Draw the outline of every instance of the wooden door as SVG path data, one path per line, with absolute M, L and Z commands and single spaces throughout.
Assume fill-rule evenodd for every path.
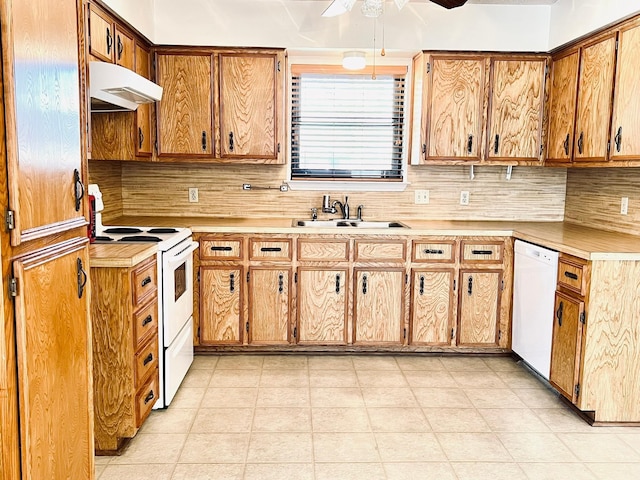
M 510 60 L 492 59 L 489 117 L 487 136 L 487 160 L 508 160 L 539 161 L 541 157 L 544 91 L 546 59 L 514 59 Z
M 426 159 L 448 159 L 479 160 L 481 156 L 482 126 L 485 74 L 485 62 L 483 57 L 453 55 L 449 56 L 431 56 L 427 67 L 429 90 L 427 102 L 426 149 Z
M 67 0 L 58 2 L 15 0 L 11 2 L 10 29 L 3 18 L 2 32 L 3 82 L 5 97 L 5 105 L 9 207 L 15 218 L 11 236 L 12 246 L 26 241 L 86 225 L 84 214 L 83 153 L 81 137 L 79 76 L 78 18 L 76 0 Z
M 567 398 L 573 402 L 577 402 L 576 386 L 579 382 L 580 361 L 583 325 L 580 318 L 584 313 L 584 302 L 556 291 L 555 304 L 555 311 L 552 342 L 550 383 L 555 387 Z
M 578 81 L 579 51 L 575 50 L 559 58 L 554 59 L 551 69 L 551 79 L 549 117 L 548 148 L 546 161 L 553 163 L 570 163 L 573 153 L 573 140 L 574 136 Z
M 611 114 L 611 102 L 613 86 L 615 62 L 615 34 L 582 48 L 578 92 L 578 99 L 574 147 L 574 161 L 605 161 L 607 157 L 607 147 L 609 132 L 609 125 Z
M 450 345 L 453 337 L 453 327 L 452 323 L 453 317 L 455 297 L 454 285 L 455 273 L 453 269 L 422 269 L 413 271 L 412 297 L 411 304 L 410 343 L 414 345 Z
M 242 333 L 242 298 L 243 272 L 241 267 L 216 267 L 202 266 L 200 270 L 200 345 L 241 344 L 243 340 Z
M 136 123 L 134 135 L 136 156 L 152 156 L 152 151 L 151 108 L 152 104 L 141 104 L 136 111 Z M 135 47 L 135 72 L 147 79 L 151 79 L 150 62 L 150 53 L 148 49 L 136 42 Z
M 311 267 L 301 267 L 298 271 L 298 309 L 297 340 L 299 344 L 335 344 L 342 345 L 347 343 L 347 332 L 346 328 L 348 303 L 347 299 L 348 277 L 346 268 L 338 269 L 331 269 Z
M 219 54 L 220 74 L 220 118 L 221 158 L 244 158 L 266 160 L 278 160 L 277 129 L 277 78 L 279 74 L 277 70 L 278 57 L 274 54 Z
M 89 53 L 100 60 L 108 62 L 113 62 L 115 49 L 114 40 L 115 40 L 113 20 L 107 14 L 92 3 L 89 6 Z
M 611 160 L 618 160 L 637 159 L 640 154 L 640 113 L 640 78 L 638 70 L 640 63 L 640 26 L 622 28 L 619 35 L 618 55 L 611 132 L 611 143 L 610 156 Z
M 354 344 L 399 344 L 403 342 L 404 304 L 404 269 L 355 269 L 354 328 Z
M 290 281 L 290 268 L 262 267 L 251 267 L 249 271 L 249 319 L 248 342 L 254 344 L 283 344 L 289 342 L 290 307 L 289 303 Z
M 499 324 L 498 317 L 500 310 L 499 306 L 502 275 L 502 271 L 480 270 L 463 270 L 460 274 L 460 292 L 458 322 L 458 344 L 468 346 L 498 346 L 498 328 Z
M 164 88 L 162 100 L 157 103 L 157 126 L 158 156 L 170 156 L 211 157 L 214 153 L 213 138 L 213 110 L 212 58 L 211 54 L 191 55 L 168 54 L 160 53 L 156 56 L 157 83 Z
M 114 55 L 115 59 L 115 63 L 131 70 L 134 70 L 135 63 L 134 59 L 135 51 L 134 45 L 135 45 L 134 39 L 132 35 L 124 31 L 116 24 L 115 27 L 115 50 Z
M 89 265 L 87 238 L 77 238 L 15 260 L 13 266 L 18 287 L 15 308 L 22 471 L 23 479 L 94 479 L 94 464 L 91 329 L 89 318 L 89 292 L 86 283 Z

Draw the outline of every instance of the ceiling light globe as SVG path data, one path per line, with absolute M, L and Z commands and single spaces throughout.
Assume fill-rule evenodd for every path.
M 343 68 L 350 70 L 359 70 L 364 69 L 366 65 L 365 52 L 361 51 L 349 51 L 344 53 L 342 62 Z

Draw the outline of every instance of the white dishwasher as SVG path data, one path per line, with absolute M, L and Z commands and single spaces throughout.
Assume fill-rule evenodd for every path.
M 517 354 L 531 367 L 548 380 L 550 372 L 551 349 L 554 315 L 554 303 L 558 264 L 558 252 L 516 239 L 514 250 L 514 286 L 512 334 L 512 350 Z

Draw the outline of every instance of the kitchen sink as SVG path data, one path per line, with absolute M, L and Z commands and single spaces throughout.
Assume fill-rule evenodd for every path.
M 368 221 L 349 219 L 351 220 L 339 219 L 332 220 L 293 220 L 293 227 L 320 228 L 332 228 L 336 227 L 341 228 L 366 228 L 377 229 L 400 228 L 411 228 L 404 224 L 396 221 Z

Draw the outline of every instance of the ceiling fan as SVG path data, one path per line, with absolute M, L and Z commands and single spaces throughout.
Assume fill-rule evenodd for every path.
M 357 0 L 334 0 L 321 15 L 325 17 L 331 17 L 340 15 L 351 11 L 356 1 Z M 376 17 L 382 14 L 384 0 L 363 0 L 362 12 L 365 16 Z M 430 1 L 447 9 L 459 7 L 465 4 L 468 0 L 430 0 Z M 402 9 L 409 0 L 393 0 L 398 10 Z

